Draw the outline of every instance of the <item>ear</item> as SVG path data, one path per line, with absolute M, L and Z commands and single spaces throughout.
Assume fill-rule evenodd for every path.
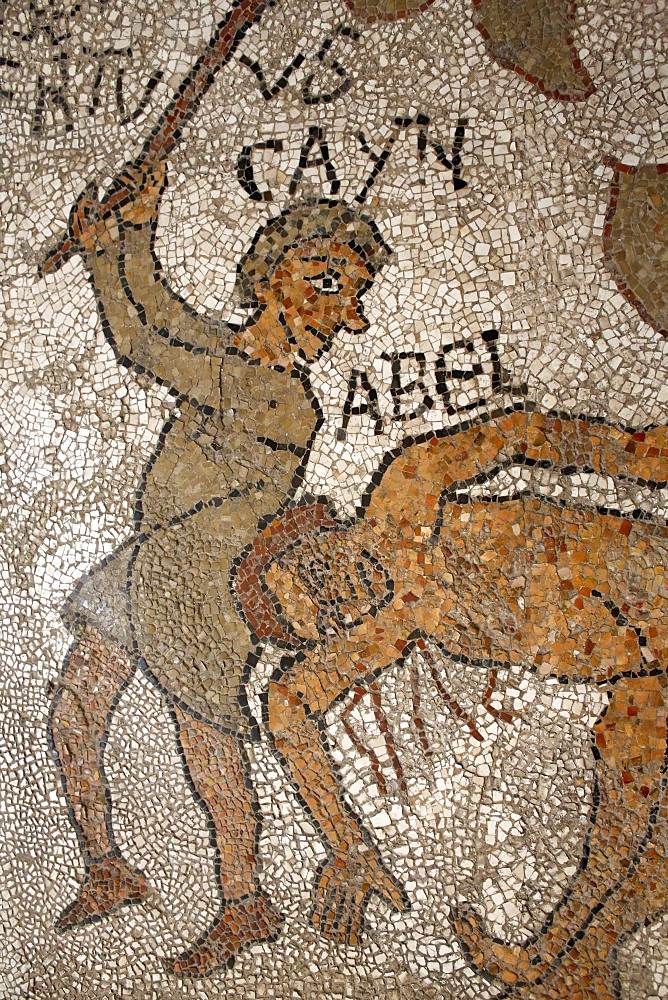
M 276 302 L 276 296 L 274 291 L 271 286 L 269 279 L 265 278 L 257 281 L 254 285 L 253 288 L 256 299 L 260 305 L 265 306 L 272 302 Z

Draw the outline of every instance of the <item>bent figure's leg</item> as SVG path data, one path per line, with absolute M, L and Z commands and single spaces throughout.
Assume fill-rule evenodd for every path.
M 621 994 L 618 955 L 620 945 L 628 935 L 665 913 L 668 902 L 667 829 L 668 811 L 666 803 L 666 788 L 664 783 L 659 801 L 655 800 L 651 816 L 652 838 L 644 852 L 635 858 L 629 867 L 627 877 L 603 898 L 591 918 L 559 962 L 548 969 L 540 982 L 514 989 L 511 995 L 525 997 L 529 1000 L 560 1000 L 565 997 L 586 1000 L 619 1000 Z
M 593 920 L 604 900 L 628 879 L 634 857 L 643 854 L 656 832 L 651 816 L 663 792 L 668 696 L 665 673 L 668 644 L 668 606 L 664 584 L 665 528 L 570 512 L 561 523 L 551 518 L 558 556 L 554 573 L 548 565 L 533 577 L 530 609 L 538 612 L 520 623 L 525 652 L 546 647 L 541 634 L 543 620 L 558 623 L 553 645 L 560 651 L 552 665 L 549 648 L 538 671 L 557 674 L 565 680 L 610 682 L 610 703 L 595 724 L 596 789 L 589 834 L 577 875 L 533 943 L 525 948 L 511 947 L 486 935 L 472 910 L 462 910 L 455 921 L 462 941 L 474 963 L 511 983 L 534 982 L 545 974 L 548 967 L 569 952 L 578 935 Z M 566 578 L 569 593 L 561 593 L 560 577 Z M 582 542 L 572 537 L 582 521 Z M 591 589 L 594 580 L 602 592 Z M 591 552 L 585 549 L 589 537 Z
M 283 920 L 257 885 L 257 844 L 259 836 L 259 816 L 249 775 L 248 762 L 240 737 L 222 732 L 175 706 L 174 713 L 177 724 L 179 742 L 194 790 L 209 819 L 212 839 L 216 848 L 216 870 L 222 902 L 218 915 L 196 944 L 170 964 L 171 970 L 179 975 L 200 978 L 223 966 L 231 967 L 237 953 L 249 944 L 275 939 Z
M 599 907 L 611 894 L 622 892 L 638 854 L 643 852 L 652 836 L 652 815 L 664 793 L 664 757 L 666 741 L 666 708 L 668 693 L 663 676 L 622 678 L 613 690 L 610 704 L 594 726 L 594 743 L 597 762 L 594 810 L 580 871 L 534 942 L 526 947 L 510 946 L 489 937 L 482 931 L 479 920 L 472 911 L 460 912 L 455 921 L 457 931 L 474 964 L 511 984 L 534 982 L 544 976 L 551 964 L 571 951 L 582 928 L 592 922 Z
M 72 820 L 77 832 L 86 868 L 86 874 L 77 899 L 65 909 L 56 922 L 57 929 L 62 931 L 78 923 L 93 921 L 114 911 L 121 905 L 140 901 L 150 889 L 142 875 L 127 865 L 113 839 L 111 816 L 111 797 L 103 767 L 103 754 L 110 722 L 120 694 L 132 675 L 134 667 L 126 652 L 107 640 L 93 627 L 87 626 L 77 643 L 68 655 L 62 675 L 57 684 L 50 715 L 51 740 Z
M 616 934 L 610 940 L 598 925 L 595 932 L 587 930 L 561 961 L 548 971 L 543 979 L 530 985 L 521 985 L 511 992 L 511 997 L 521 997 L 527 1000 L 620 1000 L 621 995 L 618 988 L 619 979 L 614 942 Z

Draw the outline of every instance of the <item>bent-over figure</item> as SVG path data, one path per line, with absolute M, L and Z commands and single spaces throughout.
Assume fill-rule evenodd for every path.
M 360 889 L 359 871 L 370 854 L 369 836 L 345 800 L 329 755 L 323 715 L 355 686 L 368 684 L 430 638 L 470 670 L 520 663 L 543 677 L 604 686 L 610 699 L 594 728 L 596 791 L 583 858 L 571 885 L 536 937 L 523 948 L 490 939 L 472 909 L 462 907 L 455 917 L 457 932 L 473 964 L 500 979 L 514 995 L 555 1000 L 615 1000 L 619 995 L 615 951 L 626 935 L 663 912 L 668 904 L 666 757 L 668 698 L 668 529 L 663 521 L 558 503 L 532 496 L 492 501 L 465 499 L 467 487 L 492 478 L 501 468 L 525 462 L 573 472 L 577 469 L 664 487 L 668 478 L 668 431 L 664 426 L 633 433 L 599 422 L 517 410 L 474 425 L 416 441 L 390 455 L 365 495 L 360 518 L 351 523 L 315 525 L 298 540 L 281 545 L 282 517 L 267 526 L 245 556 L 254 565 L 263 560 L 262 588 L 245 601 L 247 617 L 259 618 L 262 606 L 273 600 L 288 624 L 284 641 L 302 636 L 302 649 L 285 660 L 269 685 L 265 721 L 296 786 L 316 821 L 331 856 L 316 882 L 314 920 L 321 931 L 350 942 L 358 939 L 367 897 Z

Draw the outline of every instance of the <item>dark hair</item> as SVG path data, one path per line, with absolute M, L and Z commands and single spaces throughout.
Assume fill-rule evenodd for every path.
M 365 262 L 371 274 L 375 274 L 387 261 L 393 251 L 383 240 L 375 223 L 348 204 L 341 202 L 325 200 L 303 204 L 290 208 L 265 223 L 256 233 L 250 248 L 242 257 L 237 266 L 236 292 L 244 305 L 256 305 L 254 290 L 256 283 L 268 279 L 292 247 L 312 239 L 335 238 L 341 243 L 350 246 Z

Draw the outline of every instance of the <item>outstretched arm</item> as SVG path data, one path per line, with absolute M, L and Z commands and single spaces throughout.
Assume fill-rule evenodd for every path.
M 655 482 L 668 482 L 668 427 L 659 427 L 639 432 L 628 432 L 599 421 L 540 414 L 536 412 L 515 411 L 459 432 L 412 445 L 394 460 L 368 498 L 368 517 L 384 518 L 389 508 L 394 518 L 409 525 L 426 525 L 436 519 L 439 497 L 444 489 L 490 471 L 495 465 L 517 458 L 531 462 L 548 462 L 558 468 L 573 467 L 609 476 L 621 476 Z
M 70 222 L 70 228 L 92 277 L 107 336 L 119 357 L 149 372 L 164 384 L 200 402 L 215 406 L 219 404 L 220 368 L 226 347 L 232 343 L 234 331 L 197 313 L 170 289 L 162 275 L 152 247 L 160 201 L 165 184 L 165 164 L 158 164 L 154 169 L 142 172 L 135 168 L 128 168 L 128 186 L 133 193 L 126 203 L 106 213 L 87 191 L 74 208 Z

